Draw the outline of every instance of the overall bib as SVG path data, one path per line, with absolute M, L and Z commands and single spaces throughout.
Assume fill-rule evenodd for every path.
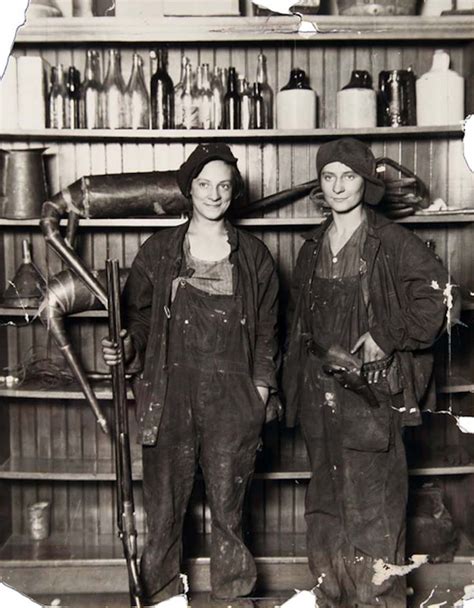
M 256 584 L 256 567 L 252 556 L 242 540 L 242 514 L 244 499 L 253 472 L 256 452 L 265 415 L 265 405 L 252 381 L 246 322 L 241 299 L 238 295 L 211 295 L 181 279 L 171 309 L 168 361 L 168 388 L 156 445 L 143 448 L 144 488 L 148 527 L 148 538 L 141 562 L 141 573 L 149 600 L 160 601 L 181 592 L 179 576 L 181 562 L 183 521 L 194 481 L 197 464 L 201 467 L 212 521 L 211 544 L 211 587 L 213 595 L 220 598 L 234 598 L 249 594 Z
M 371 386 L 380 404 L 380 408 L 373 408 L 360 396 L 343 386 L 322 370 L 322 360 L 309 353 L 304 373 L 305 390 L 300 413 L 301 426 L 311 463 L 312 473 L 306 496 L 305 512 L 309 565 L 317 583 L 318 608 L 345 608 L 377 606 L 388 608 L 406 607 L 404 581 L 393 577 L 380 586 L 372 584 L 373 561 L 380 558 L 389 563 L 404 563 L 405 510 L 407 489 L 407 474 L 403 442 L 391 406 L 391 397 L 385 378 Z M 362 286 L 365 267 L 363 263 L 358 275 L 335 278 L 323 278 L 313 274 L 311 286 L 305 295 L 306 327 L 315 341 L 327 348 L 336 343 L 349 351 L 369 326 L 367 307 Z

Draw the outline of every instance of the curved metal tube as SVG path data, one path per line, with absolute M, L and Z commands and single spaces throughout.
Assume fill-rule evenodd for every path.
M 39 316 L 42 322 L 53 337 L 79 384 L 97 419 L 98 423 L 104 432 L 108 433 L 107 422 L 105 418 L 80 361 L 73 349 L 66 332 L 64 321 L 64 317 L 70 314 L 90 310 L 94 310 L 103 308 L 100 302 L 80 278 L 70 270 L 64 270 L 55 275 L 49 282 L 44 298 L 39 307 Z M 94 280 L 102 287 L 105 283 L 105 271 L 89 271 Z M 124 269 L 120 276 L 122 287 L 129 271 Z
M 176 179 L 176 171 L 101 175 L 82 177 L 43 204 L 40 225 L 46 241 L 58 254 L 61 258 L 84 282 L 107 309 L 107 296 L 104 288 L 91 273 L 69 243 L 63 237 L 59 228 L 60 220 L 64 215 L 69 214 L 69 222 L 74 222 L 77 226 L 77 218 L 113 218 L 154 215 L 179 215 L 189 209 L 189 201 L 180 192 Z M 71 240 L 75 230 L 68 225 L 68 235 Z

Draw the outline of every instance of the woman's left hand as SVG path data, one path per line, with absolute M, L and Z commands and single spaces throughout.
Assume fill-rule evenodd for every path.
M 353 354 L 360 350 L 361 357 L 364 363 L 381 360 L 388 356 L 378 345 L 372 337 L 369 331 L 361 335 L 354 346 L 351 350 L 351 354 Z M 367 381 L 370 383 L 376 383 L 379 379 L 380 371 L 372 371 L 367 374 Z

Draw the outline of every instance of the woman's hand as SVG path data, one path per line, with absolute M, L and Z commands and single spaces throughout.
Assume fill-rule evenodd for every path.
M 364 363 L 367 363 L 373 361 L 378 361 L 387 357 L 388 355 L 382 350 L 371 336 L 370 332 L 366 332 L 361 335 L 354 346 L 351 350 L 351 354 L 353 354 L 360 350 L 361 357 Z M 381 371 L 372 371 L 367 373 L 367 381 L 370 383 L 374 383 L 378 382 Z
M 123 361 L 126 363 L 132 359 L 134 355 L 134 347 L 131 339 L 126 329 L 122 329 L 120 335 L 123 341 L 123 353 L 121 347 L 117 344 L 105 337 L 101 340 L 103 359 L 107 366 L 114 366 L 120 363 L 123 355 Z

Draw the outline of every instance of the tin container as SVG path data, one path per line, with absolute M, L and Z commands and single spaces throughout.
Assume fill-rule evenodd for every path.
M 31 504 L 28 508 L 28 522 L 30 537 L 34 540 L 43 540 L 49 537 L 50 531 L 50 501 L 41 501 Z

